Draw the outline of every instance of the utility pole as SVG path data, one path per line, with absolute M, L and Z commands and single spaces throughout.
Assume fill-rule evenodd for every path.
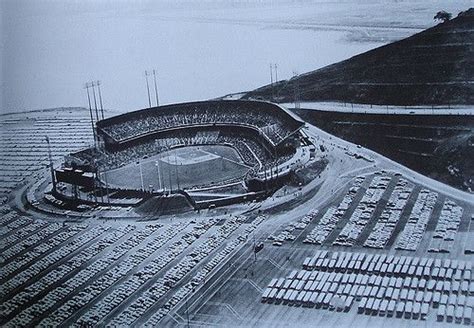
M 272 179 L 274 179 L 273 174 L 273 167 L 271 163 L 270 166 L 270 189 L 273 189 L 274 180 Z
M 106 118 L 104 117 L 104 113 L 102 99 L 100 85 L 100 81 L 97 81 L 98 92 L 100 105 L 102 119 Z
M 94 147 L 97 147 L 96 140 L 96 135 L 95 131 L 93 115 L 92 110 L 91 101 L 89 91 L 90 86 L 89 83 L 87 83 L 85 84 L 85 88 L 87 91 L 87 95 L 89 108 L 91 121 L 92 130 L 93 134 L 94 142 Z
M 161 162 L 161 154 L 157 155 L 159 156 L 156 162 L 157 167 L 158 171 L 158 175 L 160 187 L 164 193 L 165 191 L 166 193 L 165 178 L 163 174 L 162 166 L 160 162 Z M 158 146 L 157 149 L 159 148 Z M 156 141 L 155 142 L 156 144 Z
M 274 97 L 274 86 L 273 69 L 273 65 L 274 64 L 270 63 L 270 67 L 271 81 L 271 98 L 273 101 Z
M 168 173 L 169 182 L 169 186 L 170 194 L 172 193 L 172 179 L 171 175 L 172 173 L 171 168 L 169 168 Z M 171 165 L 168 161 L 167 165 L 168 163 L 168 166 L 172 166 Z M 168 158 L 170 159 L 169 155 Z
M 53 187 L 53 194 L 57 193 L 56 192 L 56 180 L 54 174 L 53 162 L 52 157 L 51 149 L 50 145 L 50 141 L 48 136 L 45 136 L 46 142 L 47 142 L 48 154 L 49 159 L 51 176 Z
M 158 180 L 158 184 L 160 189 L 163 189 L 162 184 L 161 178 L 161 174 L 159 166 L 159 160 L 157 160 L 156 162 L 155 160 L 155 165 L 157 170 Z
M 295 70 L 293 73 L 293 78 L 294 84 L 293 82 L 294 90 L 294 98 L 295 108 L 300 108 L 300 92 L 299 85 L 298 74 Z
M 277 64 L 274 65 L 275 69 L 275 83 L 279 82 L 278 81 L 278 71 Z
M 177 187 L 178 191 L 180 189 L 179 180 L 178 168 L 177 159 L 176 152 L 175 154 L 175 168 L 177 183 Z
M 110 207 L 110 198 L 108 185 L 107 172 L 105 168 L 104 169 L 104 173 L 103 171 L 106 188 L 107 200 L 107 202 Z
M 190 326 L 189 313 L 188 302 L 188 298 L 190 297 L 186 297 L 186 311 L 187 323 L 187 327 L 189 328 Z
M 100 193 L 101 201 L 102 205 L 104 203 L 104 199 L 103 190 L 102 186 L 99 184 Z M 99 165 L 96 165 L 96 176 L 98 181 L 100 182 L 100 176 Z
M 271 85 L 273 88 L 273 66 L 274 65 L 270 64 L 270 69 L 271 81 Z
M 277 160 L 276 173 L 276 180 L 278 184 L 279 178 L 279 164 Z
M 254 262 L 258 261 L 257 260 L 256 244 L 255 235 L 255 231 L 253 234 L 253 244 L 254 258 Z
M 165 175 L 164 177 L 163 171 L 163 167 L 161 161 L 161 154 L 158 159 L 158 163 L 160 174 L 160 179 L 162 184 L 162 188 L 164 192 L 166 192 Z
M 93 170 L 95 174 L 95 178 L 93 180 L 93 191 L 95 203 L 97 205 L 98 203 L 96 190 L 98 177 L 97 176 L 97 161 L 95 158 L 93 161 Z
M 265 188 L 265 192 L 268 193 L 268 185 L 267 172 L 266 168 L 267 170 L 266 163 L 264 166 L 264 180 Z
M 143 178 L 142 165 L 140 161 L 139 163 L 139 168 L 141 183 L 141 188 L 143 192 L 144 190 L 144 182 Z
M 145 71 L 146 84 L 148 97 L 149 107 L 150 109 L 151 107 L 151 101 L 150 92 L 148 78 L 148 73 L 149 75 L 148 71 Z
M 157 85 L 155 69 L 153 69 L 154 85 L 156 101 L 156 105 L 159 106 L 159 101 Z

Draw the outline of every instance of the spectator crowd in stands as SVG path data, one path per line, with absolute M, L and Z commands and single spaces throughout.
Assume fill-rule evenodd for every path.
M 213 127 L 203 127 L 196 129 L 183 129 L 175 131 L 169 131 L 164 133 L 158 138 L 154 138 L 141 142 L 137 141 L 130 145 L 124 149 L 116 151 L 101 151 L 91 148 L 71 155 L 70 157 L 79 164 L 96 162 L 102 168 L 108 170 L 120 167 L 141 159 L 153 156 L 177 147 L 207 145 L 226 145 L 230 146 L 236 150 L 246 165 L 250 166 L 255 172 L 288 159 L 288 157 L 278 158 L 267 149 L 251 132 L 247 129 L 237 128 L 221 129 Z
M 210 101 L 167 106 L 161 108 L 149 109 L 119 116 L 100 122 L 99 129 L 118 142 L 123 142 L 134 138 L 169 129 L 203 125 L 244 125 L 258 129 L 273 145 L 277 145 L 299 128 L 302 124 L 280 108 L 272 104 L 248 101 Z

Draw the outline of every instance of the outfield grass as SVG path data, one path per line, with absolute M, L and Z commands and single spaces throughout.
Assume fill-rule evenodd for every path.
M 245 165 L 237 152 L 230 147 L 226 146 L 215 145 L 213 146 L 193 146 L 180 148 L 168 151 L 159 155 L 143 159 L 139 162 L 134 162 L 120 168 L 107 172 L 107 177 L 109 184 L 122 188 L 137 189 L 142 189 L 142 180 L 144 190 L 167 188 L 177 189 L 179 183 L 180 188 L 190 188 L 196 186 L 212 185 L 224 181 L 244 176 L 249 168 Z

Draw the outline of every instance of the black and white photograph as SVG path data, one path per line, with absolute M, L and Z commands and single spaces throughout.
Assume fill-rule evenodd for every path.
M 474 327 L 474 0 L 0 0 L 0 327 L 130 327 L 381 328 Z

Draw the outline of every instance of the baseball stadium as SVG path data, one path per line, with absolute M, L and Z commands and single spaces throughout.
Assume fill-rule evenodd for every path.
M 166 204 L 172 200 L 174 205 L 169 207 L 194 209 L 205 208 L 265 198 L 292 178 L 292 173 L 306 162 L 314 151 L 314 147 L 301 131 L 304 123 L 281 106 L 267 102 L 218 100 L 169 105 L 143 109 L 112 117 L 96 122 L 94 146 L 66 156 L 63 166 L 55 171 L 55 180 L 63 187 L 56 189 L 58 196 L 74 203 L 112 203 L 119 205 L 142 204 L 150 200 L 150 207 L 156 208 L 166 198 Z

